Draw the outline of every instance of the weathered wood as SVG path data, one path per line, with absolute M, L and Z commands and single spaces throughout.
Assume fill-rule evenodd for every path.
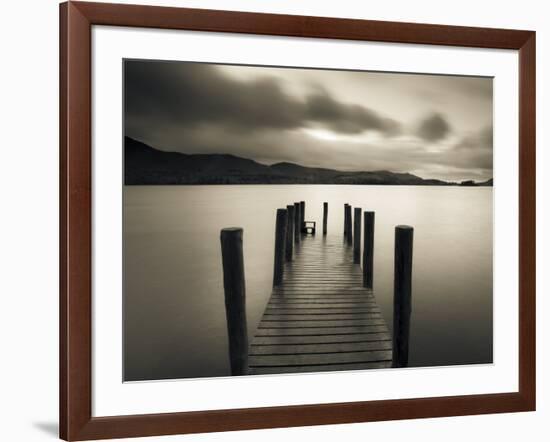
M 395 231 L 394 281 L 394 304 L 393 327 L 393 367 L 405 367 L 408 365 L 410 321 L 412 307 L 411 302 L 412 276 L 413 238 L 413 228 L 409 226 L 396 226 Z
M 343 281 L 336 283 L 328 283 L 324 284 L 321 282 L 316 282 L 310 284 L 306 282 L 291 282 L 287 280 L 285 283 L 285 289 L 312 289 L 316 291 L 321 290 L 325 292 L 329 290 L 333 290 L 350 289 L 357 289 L 353 282 Z
M 246 310 L 246 303 L 243 251 L 243 228 L 227 228 L 221 230 L 220 238 L 222 253 L 223 280 L 224 286 L 226 315 L 229 344 L 229 354 L 231 371 L 231 375 L 242 375 L 247 374 L 248 366 L 248 344 Z
M 308 345 L 334 343 L 376 342 L 376 341 L 388 343 L 391 345 L 391 334 L 387 333 L 374 333 L 350 335 L 306 336 L 272 336 L 260 337 L 256 336 L 253 343 L 251 344 L 251 348 L 262 345 L 282 345 L 295 344 Z
M 284 294 L 280 295 L 278 294 L 272 296 L 270 300 L 271 303 L 278 303 L 295 301 L 297 302 L 318 301 L 319 295 L 288 295 Z M 349 297 L 345 295 L 330 295 L 322 297 L 327 302 L 335 302 L 335 303 L 344 301 L 347 302 L 354 302 L 358 304 L 365 304 L 365 308 L 371 308 L 366 304 L 372 303 L 376 303 L 374 297 L 367 299 L 368 300 L 363 299 L 363 296 L 357 297 Z
M 346 208 L 346 241 L 349 246 L 351 246 L 353 242 L 352 220 L 352 206 L 348 204 Z
M 253 367 L 250 368 L 250 374 L 255 375 L 275 374 L 294 373 L 301 373 L 333 371 L 356 370 L 378 369 L 383 368 L 387 368 L 391 366 L 391 361 L 381 361 L 379 362 L 356 363 L 342 364 L 314 365 L 295 366 Z
M 314 328 L 292 329 L 277 329 L 259 328 L 256 333 L 256 336 L 309 336 L 313 335 L 317 336 L 348 335 L 353 335 L 369 333 L 384 333 L 388 331 L 386 325 L 374 325 L 370 326 L 331 328 Z
M 277 209 L 275 235 L 275 248 L 273 282 L 274 287 L 282 283 L 284 271 L 285 251 L 286 235 L 288 216 L 286 209 Z
M 329 294 L 321 293 L 297 293 L 297 294 L 281 292 L 271 294 L 270 302 L 290 302 L 294 300 L 298 302 L 316 301 L 317 302 L 354 302 L 359 304 L 363 303 L 365 304 L 376 301 L 373 295 L 364 292 L 358 295 L 349 295 L 345 293 L 339 294 L 327 293 Z
M 297 286 L 291 286 L 293 285 L 288 283 L 283 287 L 278 288 L 278 290 L 290 292 L 309 291 L 313 290 L 314 293 L 322 292 L 327 294 L 333 292 L 338 293 L 342 291 L 342 289 L 346 289 L 350 292 L 356 292 L 360 293 L 367 290 L 361 287 L 357 287 L 352 284 L 345 283 L 340 285 L 338 284 L 328 285 L 311 283 L 313 284 L 305 284 Z
M 309 325 L 308 322 L 331 321 L 337 321 L 342 324 L 347 320 L 354 321 L 358 320 L 377 319 L 381 318 L 380 312 L 363 312 L 359 311 L 354 313 L 345 313 L 321 314 L 317 313 L 311 314 L 298 314 L 294 313 L 290 314 L 276 313 L 265 313 L 262 319 L 262 323 L 270 322 L 303 321 L 303 325 Z
M 328 213 L 328 202 L 324 202 L 323 205 L 323 235 L 325 236 L 327 235 L 327 231 Z
M 348 210 L 347 208 L 349 204 L 345 202 L 344 207 L 344 238 L 347 242 L 347 224 L 348 226 L 347 220 L 348 214 Z
M 249 356 L 249 363 L 251 367 L 258 366 L 288 366 L 317 365 L 351 363 L 359 363 L 391 360 L 391 351 L 383 350 L 375 350 L 355 353 L 332 353 L 320 355 L 321 354 L 301 354 L 287 355 L 265 356 Z
M 371 314 L 380 313 L 380 309 L 377 307 L 365 307 L 361 308 L 332 308 L 328 309 L 304 308 L 300 309 L 294 308 L 270 308 L 266 309 L 265 314 L 270 316 L 275 315 L 285 315 L 288 317 L 298 318 L 303 316 L 318 317 L 326 317 L 350 315 L 351 316 L 358 316 L 364 313 L 369 313 Z
M 305 201 L 300 201 L 300 217 L 301 215 L 300 224 L 300 231 L 302 231 L 304 225 L 305 219 Z
M 355 207 L 354 210 L 354 220 L 353 243 L 353 260 L 355 264 L 361 264 L 361 219 L 362 209 Z
M 364 212 L 364 235 L 363 258 L 363 283 L 364 287 L 371 289 L 373 288 L 373 267 L 374 245 L 374 235 L 375 217 L 375 213 L 371 211 Z
M 361 268 L 353 263 L 353 250 L 328 236 L 317 242 L 314 237 L 304 236 L 293 261 L 286 264 L 281 284 L 274 287 L 250 346 L 249 374 L 279 373 L 295 373 L 313 371 L 362 369 L 387 367 L 391 365 L 392 339 L 372 291 L 363 287 L 363 278 Z
M 292 261 L 293 255 L 294 230 L 294 205 L 287 205 L 287 229 L 286 234 L 285 257 L 287 262 Z
M 367 327 L 375 325 L 385 325 L 385 321 L 378 316 L 375 318 L 371 318 L 367 317 L 334 321 L 324 320 L 311 320 L 307 321 L 301 320 L 293 321 L 289 320 L 283 321 L 274 321 L 263 318 L 258 329 L 299 329 L 299 330 L 315 328 L 328 328 L 332 329 L 352 327 L 359 326 L 363 326 Z
M 347 352 L 347 353 L 377 350 L 391 350 L 391 341 L 367 341 L 363 342 L 339 343 L 304 344 L 274 345 L 260 345 L 252 346 L 250 352 L 250 356 L 269 355 L 310 354 L 315 354 L 338 353 Z
M 300 240 L 301 231 L 300 233 L 301 228 L 301 224 L 300 203 L 295 201 L 294 206 L 294 238 L 296 244 L 300 243 L 301 239 Z
M 334 302 L 327 303 L 323 302 L 314 302 L 300 301 L 294 302 L 288 301 L 290 302 L 272 302 L 268 304 L 268 308 L 275 308 L 279 307 L 284 308 L 314 308 L 323 306 L 327 308 L 345 308 L 350 307 L 359 308 L 366 305 L 365 303 L 351 302 L 340 302 L 342 303 Z M 377 305 L 373 300 L 372 305 Z

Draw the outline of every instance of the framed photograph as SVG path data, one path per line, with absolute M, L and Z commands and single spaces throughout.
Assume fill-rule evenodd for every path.
M 525 31 L 68 1 L 60 6 L 60 269 L 60 438 L 83 440 L 525 411 L 535 410 L 535 32 Z

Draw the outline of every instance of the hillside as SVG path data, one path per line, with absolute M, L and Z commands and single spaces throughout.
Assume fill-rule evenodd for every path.
M 366 184 L 389 185 L 451 185 L 456 184 L 434 179 L 424 179 L 408 173 L 397 173 L 386 171 L 369 171 L 347 172 L 328 169 L 307 167 L 292 163 L 282 162 L 268 166 L 252 160 L 226 154 L 189 154 L 161 151 L 126 136 L 125 141 L 125 185 L 216 184 Z

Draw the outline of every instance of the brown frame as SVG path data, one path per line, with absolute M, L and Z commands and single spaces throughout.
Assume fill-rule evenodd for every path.
M 60 5 L 60 437 L 67 440 L 82 440 L 330 424 L 506 412 L 533 411 L 536 405 L 535 370 L 535 91 L 535 32 L 525 31 L 314 17 L 98 3 L 68 2 Z M 91 265 L 91 25 L 108 25 L 307 37 L 519 50 L 519 364 L 519 391 L 508 393 L 342 403 L 123 416 L 92 417 Z

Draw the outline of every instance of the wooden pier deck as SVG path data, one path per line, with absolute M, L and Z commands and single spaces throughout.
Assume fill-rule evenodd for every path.
M 302 236 L 301 242 L 295 245 L 293 261 L 285 263 L 283 283 L 274 287 L 269 301 L 249 348 L 248 374 L 301 373 L 306 372 L 382 368 L 392 367 L 392 339 L 372 291 L 363 287 L 363 278 L 360 264 L 354 264 L 352 247 L 348 246 L 337 237 L 315 236 Z

